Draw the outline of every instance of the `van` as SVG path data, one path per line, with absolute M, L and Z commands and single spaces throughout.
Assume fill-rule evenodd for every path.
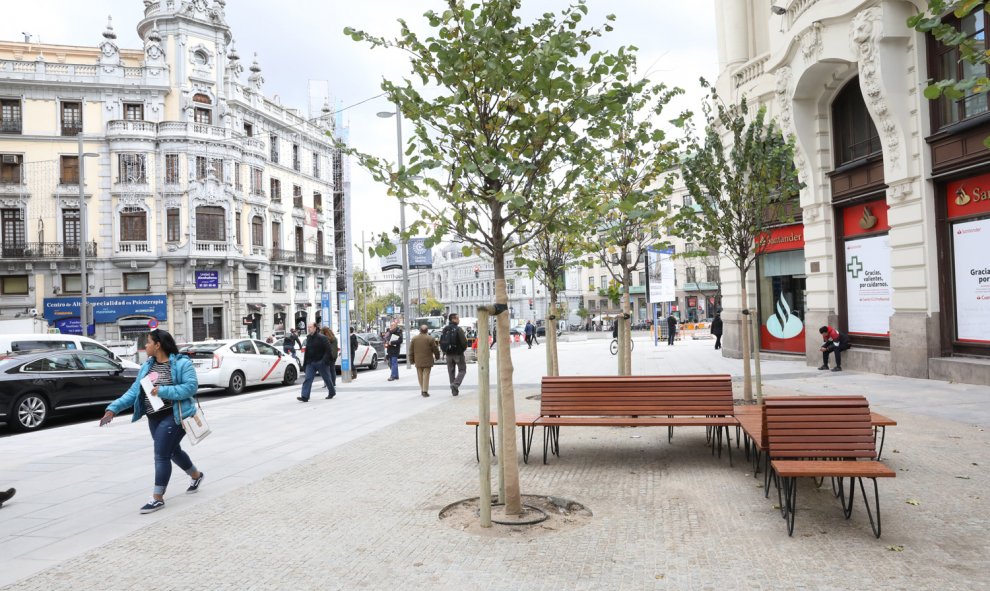
M 61 334 L 0 334 L 0 353 L 62 349 L 71 349 L 89 351 L 99 354 L 112 360 L 126 368 L 140 368 L 138 364 L 121 358 L 106 347 L 93 339 L 79 335 Z

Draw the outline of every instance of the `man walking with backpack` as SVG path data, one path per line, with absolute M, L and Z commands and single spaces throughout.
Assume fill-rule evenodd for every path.
M 459 316 L 452 312 L 448 317 L 448 325 L 442 330 L 439 343 L 440 350 L 445 354 L 452 395 L 458 396 L 460 386 L 466 373 L 466 363 L 464 354 L 467 348 L 467 341 L 465 333 L 459 326 Z

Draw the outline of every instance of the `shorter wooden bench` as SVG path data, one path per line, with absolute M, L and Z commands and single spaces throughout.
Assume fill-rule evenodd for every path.
M 723 431 L 728 442 L 729 428 L 737 424 L 733 411 L 733 399 L 731 375 L 673 375 L 668 376 L 548 376 L 543 378 L 540 415 L 532 425 L 548 427 L 544 432 L 544 463 L 548 462 L 548 450 L 559 457 L 559 429 L 563 426 L 608 426 L 629 427 L 668 426 L 668 442 L 674 427 L 692 426 L 707 427 L 713 455 L 717 446 L 720 457 Z M 731 444 L 728 449 L 731 466 Z
M 768 461 L 765 452 L 767 445 L 767 441 L 764 431 L 765 417 L 763 413 L 765 407 L 758 405 L 737 405 L 734 410 L 739 424 L 737 431 L 737 448 L 742 440 L 746 459 L 752 462 L 754 479 L 762 472 L 764 476 L 764 488 L 765 496 L 769 495 L 769 472 L 766 465 Z M 874 439 L 878 442 L 877 449 L 877 461 L 882 460 L 882 453 L 885 441 L 886 427 L 898 425 L 896 421 L 879 413 L 871 412 L 871 423 L 874 433 Z M 794 396 L 792 397 L 772 397 L 765 400 L 800 400 L 808 397 Z M 848 399 L 846 396 L 834 396 L 838 400 Z M 821 399 L 834 397 L 815 397 Z M 740 428 L 742 432 L 741 437 L 739 433 Z
M 770 468 L 778 478 L 777 490 L 782 513 L 786 521 L 789 535 L 793 534 L 798 478 L 832 479 L 834 493 L 841 501 L 844 516 L 848 519 L 851 515 L 856 482 L 860 489 L 873 532 L 877 538 L 881 536 L 881 521 L 877 478 L 895 477 L 896 473 L 876 459 L 875 435 L 868 403 L 864 397 L 834 397 L 794 397 L 768 398 L 764 400 L 765 414 L 764 432 L 766 436 Z M 873 481 L 875 518 L 862 481 L 864 477 Z M 845 478 L 849 479 L 848 499 L 843 482 Z

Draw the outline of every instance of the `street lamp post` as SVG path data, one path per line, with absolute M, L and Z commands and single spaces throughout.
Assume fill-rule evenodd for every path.
M 98 157 L 100 154 L 90 153 L 84 153 L 83 135 L 80 129 L 78 136 L 78 176 L 80 231 L 79 232 L 81 272 L 80 270 L 81 290 L 80 313 L 81 331 L 82 336 L 88 336 L 88 321 L 87 298 L 88 284 L 87 261 L 87 244 L 88 240 L 87 229 L 87 204 L 85 194 L 85 170 L 84 161 L 86 157 Z
M 410 312 L 408 274 L 408 263 L 407 242 L 404 236 L 406 230 L 405 219 L 405 201 L 400 197 L 400 236 L 401 250 L 403 310 L 407 332 L 405 338 L 407 351 L 406 360 L 407 369 L 411 367 L 411 361 L 409 352 L 409 344 L 412 334 L 412 326 L 413 318 Z M 401 171 L 403 164 L 401 113 L 397 104 L 395 112 L 385 111 L 376 114 L 382 118 L 396 117 L 397 149 L 397 171 Z

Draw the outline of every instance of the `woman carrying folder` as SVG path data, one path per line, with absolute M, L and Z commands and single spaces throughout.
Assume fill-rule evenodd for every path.
M 187 356 L 180 355 L 174 339 L 167 331 L 156 329 L 149 333 L 145 350 L 148 358 L 139 371 L 135 383 L 119 398 L 110 404 L 99 426 L 109 424 L 116 414 L 128 408 L 133 408 L 132 422 L 146 415 L 154 444 L 155 482 L 151 500 L 140 509 L 141 514 L 151 513 L 164 507 L 163 496 L 171 475 L 173 461 L 192 478 L 186 494 L 196 493 L 205 475 L 194 466 L 187 453 L 181 449 L 180 442 L 185 434 L 180 421 L 196 414 L 195 394 L 199 385 L 194 366 Z

